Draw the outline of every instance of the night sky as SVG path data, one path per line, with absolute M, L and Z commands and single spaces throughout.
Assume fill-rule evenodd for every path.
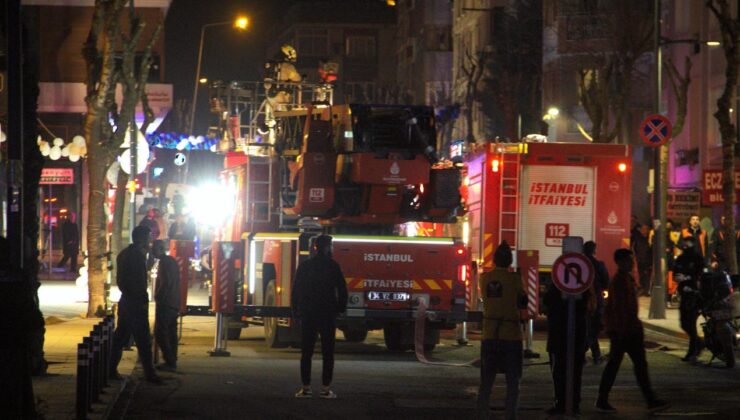
M 201 77 L 206 77 L 210 80 L 257 80 L 261 78 L 265 51 L 271 30 L 280 18 L 280 12 L 297 0 L 214 0 L 210 1 L 196 0 L 173 0 L 165 22 L 165 81 L 173 84 L 174 100 L 192 98 L 201 28 L 205 24 L 232 20 L 241 15 L 247 15 L 251 23 L 246 31 L 240 31 L 228 25 L 210 27 L 205 30 L 203 56 L 201 66 Z M 207 88 L 203 87 L 199 94 L 196 121 L 204 121 L 208 112 L 207 103 Z M 202 127 L 204 123 L 199 123 L 197 127 Z

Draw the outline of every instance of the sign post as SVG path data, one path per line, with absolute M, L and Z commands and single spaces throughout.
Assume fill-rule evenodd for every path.
M 654 114 L 647 117 L 640 125 L 639 133 L 645 143 L 649 146 L 655 148 L 654 170 L 653 213 L 654 244 L 652 249 L 665 250 L 666 242 L 665 225 L 666 221 L 667 159 L 667 144 L 671 138 L 672 126 L 670 121 L 664 116 L 658 114 Z M 649 315 L 650 319 L 665 319 L 665 293 L 664 289 L 666 266 L 665 252 L 653 252 L 653 282 Z M 660 103 L 660 87 L 658 87 L 656 105 Z M 657 75 L 658 81 L 657 86 L 660 86 L 660 70 Z M 656 48 L 660 51 L 658 39 Z M 660 67 L 660 57 L 657 61 Z
M 594 269 L 589 259 L 580 253 L 571 252 L 562 255 L 553 263 L 552 274 L 553 284 L 561 290 L 568 304 L 567 346 L 566 353 L 566 398 L 565 405 L 566 415 L 573 416 L 574 394 L 575 347 L 575 301 L 580 298 L 582 293 L 590 288 L 594 278 Z

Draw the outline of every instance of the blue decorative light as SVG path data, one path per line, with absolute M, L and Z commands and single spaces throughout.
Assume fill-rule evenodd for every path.
M 155 132 L 146 136 L 151 147 L 178 150 L 191 150 L 212 151 L 212 146 L 216 145 L 220 139 L 201 136 L 195 137 L 179 133 L 169 133 Z

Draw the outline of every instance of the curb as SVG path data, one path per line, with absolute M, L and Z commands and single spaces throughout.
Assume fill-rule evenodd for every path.
M 683 340 L 688 340 L 688 336 L 685 332 L 665 327 L 648 322 L 643 320 L 642 322 L 645 329 L 650 331 L 659 333 L 675 338 Z

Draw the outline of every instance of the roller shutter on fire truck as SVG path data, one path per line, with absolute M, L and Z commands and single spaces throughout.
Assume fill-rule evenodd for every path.
M 541 265 L 551 266 L 557 257 L 561 255 L 562 238 L 566 236 L 578 236 L 589 239 L 594 238 L 594 208 L 596 197 L 594 185 L 596 168 L 588 166 L 565 166 L 527 165 L 522 168 L 521 183 L 521 193 L 519 249 L 536 249 L 540 251 L 539 257 Z

